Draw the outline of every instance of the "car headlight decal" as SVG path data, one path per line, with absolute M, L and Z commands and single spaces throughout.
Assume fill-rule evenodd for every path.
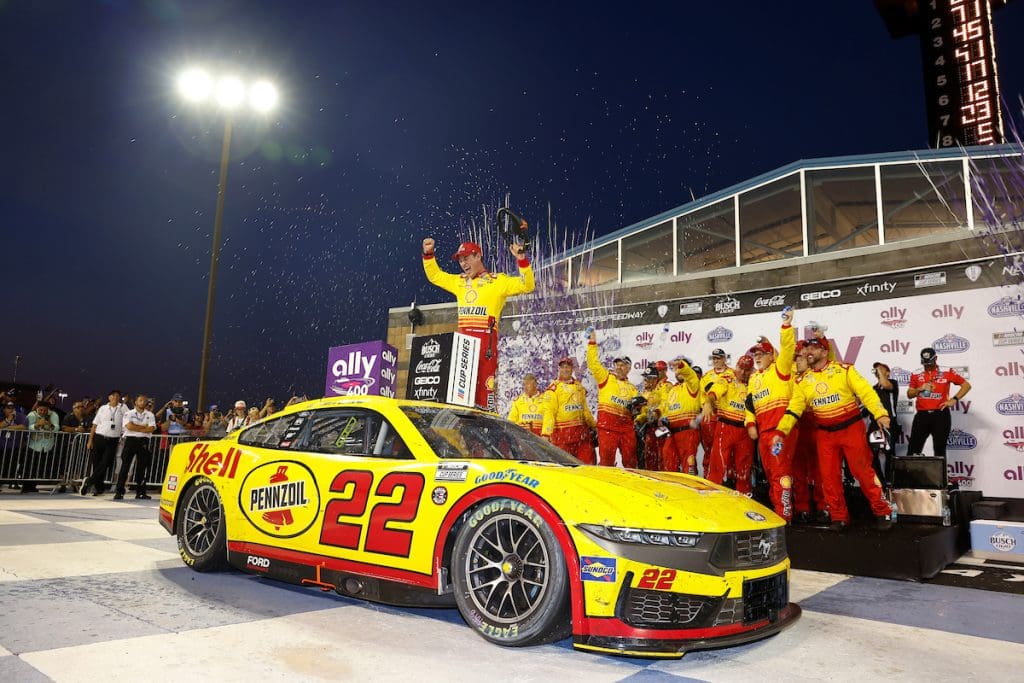
M 696 546 L 702 535 L 701 533 L 625 527 L 591 524 L 578 524 L 580 528 L 602 539 L 619 543 L 624 543 L 691 548 Z

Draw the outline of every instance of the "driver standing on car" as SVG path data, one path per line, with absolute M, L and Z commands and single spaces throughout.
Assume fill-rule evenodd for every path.
M 512 243 L 509 250 L 517 260 L 520 276 L 513 277 L 503 273 L 491 274 L 483 265 L 481 245 L 473 242 L 463 242 L 452 258 L 459 263 L 461 274 L 451 274 L 443 271 L 434 259 L 435 241 L 429 237 L 423 240 L 422 249 L 423 265 L 428 281 L 456 296 L 458 307 L 457 332 L 480 339 L 480 347 L 475 402 L 477 406 L 492 412 L 496 410 L 495 393 L 495 380 L 498 364 L 498 323 L 507 297 L 532 292 L 535 286 L 533 272 L 522 244 Z

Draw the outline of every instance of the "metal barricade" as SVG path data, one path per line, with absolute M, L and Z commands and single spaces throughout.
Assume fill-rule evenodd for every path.
M 93 454 L 88 447 L 89 433 L 55 432 L 39 432 L 22 429 L 0 429 L 0 485 L 40 484 L 53 486 L 53 493 L 68 488 L 77 488 L 92 472 L 94 464 Z M 147 475 L 147 486 L 162 486 L 171 450 L 178 443 L 194 441 L 203 438 L 192 434 L 171 435 L 157 434 L 148 437 L 151 460 Z M 120 468 L 123 439 L 119 447 L 110 476 L 115 481 Z M 133 481 L 134 471 L 129 473 L 128 482 Z M 114 481 L 105 481 L 109 486 Z

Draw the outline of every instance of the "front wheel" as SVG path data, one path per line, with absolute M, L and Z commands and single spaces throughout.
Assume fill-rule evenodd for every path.
M 470 512 L 467 520 L 459 531 L 453 550 L 452 571 L 456 602 L 462 617 L 488 640 L 499 645 L 517 647 L 553 642 L 568 636 L 571 632 L 568 577 L 564 554 L 551 528 L 532 508 L 512 499 L 493 499 L 485 502 Z
M 177 542 L 180 556 L 185 563 L 195 570 L 201 572 L 211 572 L 227 568 L 226 541 L 226 534 L 223 508 L 219 494 L 213 482 L 206 478 L 200 478 L 188 489 L 182 502 L 177 534 Z

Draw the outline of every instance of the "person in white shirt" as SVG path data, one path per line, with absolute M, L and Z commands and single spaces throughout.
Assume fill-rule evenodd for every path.
M 87 447 L 90 453 L 91 474 L 85 479 L 80 490 L 81 495 L 87 495 L 90 489 L 94 489 L 94 496 L 102 495 L 105 490 L 106 476 L 113 464 L 119 442 L 122 434 L 124 417 L 128 410 L 121 402 L 121 392 L 115 388 L 108 393 L 108 402 L 98 409 L 94 418 L 87 443 Z
M 228 434 L 244 426 L 248 426 L 251 422 L 250 416 L 246 413 L 246 404 L 244 400 L 239 400 L 235 403 L 233 412 L 228 420 L 227 427 Z
M 147 397 L 141 394 L 135 397 L 135 407 L 124 416 L 124 435 L 125 443 L 122 453 L 121 468 L 118 477 L 114 500 L 123 500 L 128 475 L 133 459 L 135 459 L 135 499 L 152 499 L 146 492 L 146 477 L 151 459 L 151 454 L 149 448 L 150 436 L 156 429 L 156 422 L 154 414 L 146 409 Z

